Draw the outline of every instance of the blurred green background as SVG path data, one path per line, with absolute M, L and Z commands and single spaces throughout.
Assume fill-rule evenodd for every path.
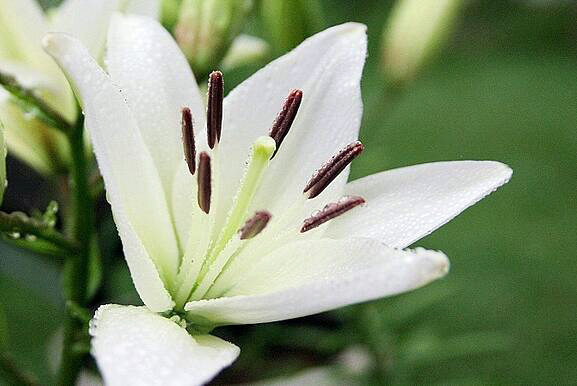
M 470 1 L 447 47 L 416 81 L 401 89 L 386 88 L 379 67 L 381 32 L 393 2 L 380 0 L 326 0 L 322 2 L 323 19 L 316 20 L 315 29 L 352 20 L 368 24 L 369 55 L 362 83 L 365 109 L 361 138 L 367 147 L 363 156 L 353 165 L 352 179 L 393 167 L 440 160 L 490 159 L 505 162 L 515 170 L 512 182 L 416 245 L 443 250 L 452 260 L 452 269 L 447 278 L 413 293 L 298 320 L 267 325 L 234 327 L 216 330 L 216 334 L 231 339 L 243 349 L 239 361 L 217 378 L 214 383 L 242 382 L 289 374 L 312 367 L 327 366 L 346 383 L 356 381 L 368 384 L 577 384 L 577 156 L 577 4 L 572 1 Z M 6 345 L 18 364 L 46 379 L 50 371 L 45 361 L 63 310 L 57 264 L 0 244 L 0 345 Z M 3 210 L 43 207 L 52 197 L 45 191 L 51 187 L 13 160 L 9 164 L 10 185 Z M 104 245 L 111 277 L 106 282 L 100 301 L 138 302 L 114 237 L 106 237 L 115 242 Z M 253 72 L 255 68 L 246 68 L 226 75 L 229 88 Z M 261 37 L 268 35 L 256 12 L 246 29 Z M 113 226 L 103 204 L 101 219 L 103 232 L 114 236 Z M 351 352 L 369 364 L 351 370 Z

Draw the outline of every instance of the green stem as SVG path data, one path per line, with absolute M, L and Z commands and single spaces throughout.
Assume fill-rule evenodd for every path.
M 89 261 L 94 229 L 93 202 L 89 185 L 88 160 L 84 141 L 83 126 L 83 121 L 81 117 L 77 123 L 74 131 L 68 137 L 72 156 L 71 173 L 71 189 L 73 193 L 72 216 L 72 226 L 68 227 L 73 238 L 79 244 L 79 253 L 69 258 L 65 267 L 65 292 L 66 300 L 82 307 L 87 305 L 88 301 L 87 291 L 89 279 Z M 81 368 L 86 353 L 73 348 L 86 337 L 86 325 L 71 313 L 67 311 L 64 326 L 64 337 L 62 357 L 57 381 L 61 385 L 73 385 Z
M 361 337 L 373 358 L 374 364 L 372 375 L 373 380 L 378 384 L 391 384 L 390 363 L 392 359 L 390 357 L 391 353 L 390 351 L 393 338 L 386 330 L 378 306 L 372 303 L 368 303 L 358 306 L 360 310 L 358 318 L 356 320 Z
M 6 233 L 10 239 L 11 234 L 19 234 L 13 239 L 21 239 L 19 237 L 32 236 L 45 241 L 60 249 L 73 253 L 77 251 L 77 245 L 72 241 L 66 237 L 49 225 L 35 218 L 31 218 L 20 212 L 14 212 L 9 214 L 4 212 L 0 212 L 0 233 Z
M 1 373 L 5 375 L 9 379 L 11 383 L 9 384 L 17 385 L 30 386 L 37 385 L 37 381 L 31 376 L 26 372 L 22 370 L 17 366 L 12 357 L 7 354 L 3 352 L 4 353 L 0 353 L 0 367 Z
M 70 227 L 71 237 L 79 244 L 80 258 L 72 259 L 74 271 L 71 284 L 67 295 L 68 299 L 80 305 L 84 305 L 86 301 L 88 266 L 88 259 L 90 252 L 94 229 L 94 212 L 91 190 L 90 190 L 87 154 L 84 141 L 83 128 L 83 120 L 79 118 L 74 134 L 70 135 L 69 138 L 72 156 L 71 185 L 71 189 L 73 194 L 72 211 L 72 227 Z
M 13 76 L 0 72 L 0 85 L 16 98 L 20 105 L 27 111 L 31 112 L 48 125 L 61 131 L 69 136 L 73 136 L 75 129 L 62 115 L 47 104 L 44 100 L 37 96 L 34 91 L 23 86 Z

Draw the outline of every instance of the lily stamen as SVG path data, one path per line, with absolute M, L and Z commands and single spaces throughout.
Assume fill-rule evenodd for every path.
M 311 199 L 318 196 L 358 155 L 360 155 L 364 149 L 363 143 L 357 141 L 348 145 L 337 154 L 334 156 L 319 169 L 315 172 L 306 185 L 303 192 L 307 198 Z
M 204 212 L 208 214 L 210 210 L 212 189 L 211 182 L 211 160 L 209 155 L 205 152 L 201 152 L 199 156 L 199 162 L 197 182 L 198 182 L 198 205 Z
M 256 236 L 261 233 L 264 228 L 266 227 L 272 216 L 268 211 L 257 211 L 254 216 L 250 218 L 246 221 L 244 226 L 239 231 L 241 240 L 250 239 Z
M 182 136 L 182 143 L 183 141 L 185 160 L 191 175 L 194 175 L 196 170 L 196 152 L 194 135 L 194 131 L 191 112 L 190 108 L 186 107 L 182 109 L 182 118 L 181 122 Z
M 208 92 L 207 121 L 207 139 L 209 147 L 213 149 L 216 143 L 220 142 L 222 126 L 224 89 L 223 76 L 220 71 L 214 71 L 209 75 Z
M 346 196 L 337 202 L 327 204 L 324 208 L 305 220 L 300 232 L 303 233 L 319 226 L 324 223 L 341 215 L 356 207 L 365 203 L 365 199 L 359 196 Z
M 301 90 L 295 89 L 290 92 L 285 102 L 281 111 L 276 118 L 268 135 L 275 140 L 277 151 L 287 134 L 295 119 L 301 103 L 303 94 Z

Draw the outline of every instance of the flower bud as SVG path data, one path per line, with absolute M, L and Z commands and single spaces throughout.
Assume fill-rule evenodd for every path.
M 60 114 L 64 110 L 69 118 L 69 113 L 74 114 L 74 110 L 67 110 L 62 107 L 66 102 L 64 93 L 58 93 L 56 84 L 48 81 L 35 83 L 24 77 L 18 78 L 2 73 L 0 68 L 0 119 L 4 128 L 4 140 L 13 155 L 26 163 L 41 174 L 46 175 L 55 174 L 66 169 L 70 161 L 69 149 L 64 134 L 51 127 L 50 120 L 32 100 L 28 100 L 27 96 L 34 95 L 47 106 Z
M 246 17 L 252 6 L 252 0 L 183 0 L 180 9 L 179 17 L 174 30 L 174 34 L 177 41 L 190 63 L 197 76 L 201 77 L 217 67 L 224 57 L 233 41 L 240 31 L 244 23 Z
M 169 29 L 172 29 L 176 23 L 178 18 L 179 9 L 181 4 L 181 0 L 162 0 L 161 7 L 161 21 L 164 26 Z
M 240 34 L 233 42 L 228 51 L 221 64 L 223 71 L 230 71 L 243 66 L 257 64 L 263 61 L 269 53 L 270 47 L 266 41 L 256 37 L 244 34 Z
M 399 0 L 391 12 L 388 23 L 384 31 L 382 51 L 383 69 L 388 80 L 398 84 L 414 79 L 425 63 L 439 52 L 449 37 L 464 0 Z
M 317 32 L 323 28 L 323 13 L 319 0 L 261 0 L 261 17 L 277 55 L 282 54 L 294 48 L 306 38 L 311 35 Z

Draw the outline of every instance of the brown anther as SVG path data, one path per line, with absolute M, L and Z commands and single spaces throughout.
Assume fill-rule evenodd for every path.
M 196 152 L 194 135 L 194 131 L 191 112 L 189 108 L 186 107 L 182 109 L 182 118 L 181 123 L 182 135 L 182 139 L 184 150 L 185 160 L 188 166 L 188 168 L 191 174 L 194 175 L 196 168 Z
M 334 156 L 319 169 L 315 172 L 306 185 L 303 192 L 310 199 L 318 196 L 358 155 L 360 155 L 364 148 L 363 144 L 357 141 L 348 145 L 337 154 Z
M 246 221 L 243 227 L 239 231 L 241 240 L 249 239 L 254 237 L 258 235 L 267 225 L 272 216 L 268 211 L 257 211 L 251 218 Z
M 315 228 L 328 221 L 339 216 L 356 207 L 365 203 L 364 197 L 356 196 L 346 196 L 337 202 L 328 204 L 321 210 L 305 220 L 300 232 L 303 233 Z
M 210 210 L 212 188 L 211 185 L 211 160 L 209 155 L 205 152 L 201 152 L 199 156 L 198 177 L 197 175 L 198 189 L 198 204 L 201 209 L 208 214 Z
M 207 121 L 207 138 L 208 144 L 211 149 L 220 141 L 222 128 L 223 106 L 224 90 L 223 77 L 221 71 L 214 71 L 209 75 L 208 92 Z
M 271 159 L 275 155 L 284 139 L 288 133 L 294 121 L 301 103 L 303 94 L 301 90 L 292 90 L 289 94 L 285 101 L 281 111 L 277 116 L 268 135 L 276 141 L 276 150 Z

